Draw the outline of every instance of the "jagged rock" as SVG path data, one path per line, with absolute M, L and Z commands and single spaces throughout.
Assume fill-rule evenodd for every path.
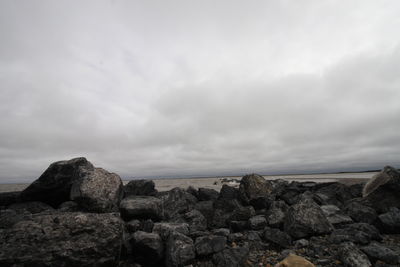
M 14 210 L 18 213 L 20 213 L 24 211 L 26 211 L 33 214 L 39 213 L 45 211 L 54 211 L 54 208 L 47 204 L 42 202 L 36 201 L 32 201 L 28 202 L 16 203 L 9 206 L 8 209 L 10 209 Z
M 194 196 L 198 199 L 198 190 L 196 190 L 193 186 L 189 186 L 186 190 L 186 191 Z
M 121 215 L 125 220 L 138 219 L 151 219 L 158 220 L 163 217 L 162 202 L 160 199 L 154 197 L 148 196 L 130 196 L 132 197 L 125 198 L 121 201 L 120 205 L 120 209 Z
M 94 171 L 94 166 L 84 158 L 75 158 L 67 161 L 59 161 L 51 164 L 43 174 L 23 191 L 21 193 L 20 198 L 24 201 L 40 201 L 48 204 L 54 207 L 56 207 L 63 202 L 70 200 L 70 193 L 73 183 L 83 178 L 89 172 Z
M 192 239 L 180 233 L 174 231 L 170 233 L 168 240 L 166 244 L 166 252 L 165 263 L 167 267 L 178 266 L 184 266 L 189 264 L 195 257 L 195 253 L 193 241 Z
M 194 206 L 198 199 L 191 194 L 180 188 L 174 188 L 169 191 L 165 193 L 161 196 L 163 203 L 165 218 L 166 220 L 172 219 L 178 216 L 191 210 Z
M 208 255 L 222 251 L 225 247 L 227 239 L 227 238 L 223 236 L 209 235 L 210 236 L 205 236 L 196 238 L 195 245 L 196 254 L 199 256 L 204 256 Z
M 288 211 L 284 220 L 284 228 L 285 232 L 292 236 L 293 238 L 298 239 L 308 237 L 314 235 L 318 235 L 330 233 L 333 229 L 332 225 L 327 219 L 323 213 L 321 209 L 315 202 L 308 200 L 304 200 L 290 207 Z
M 218 229 L 211 230 L 213 231 L 211 232 L 215 235 L 228 237 L 230 233 L 230 230 L 227 228 L 220 228 Z
M 324 205 L 320 206 L 321 209 L 327 218 L 329 222 L 333 225 L 340 225 L 352 223 L 353 221 L 349 216 L 342 214 L 341 210 L 336 206 L 334 205 Z
M 61 203 L 57 208 L 59 212 L 75 212 L 79 211 L 79 207 L 77 203 L 73 201 L 68 201 Z
M 248 221 L 249 228 L 253 230 L 259 230 L 264 229 L 265 226 L 267 226 L 267 222 L 265 216 L 261 215 L 256 215 L 258 216 L 251 217 Z
M 345 266 L 352 267 L 368 267 L 372 266 L 372 265 L 367 256 L 361 251 L 357 248 L 357 246 L 350 242 L 346 242 L 348 243 L 344 243 L 340 246 L 339 253 L 341 260 L 345 265 Z
M 151 180 L 139 179 L 141 180 L 132 180 L 127 183 L 123 188 L 124 194 L 125 197 L 132 196 L 156 196 L 158 192 L 155 188 L 155 183 Z
M 396 234 L 400 234 L 400 210 L 397 208 L 392 208 L 387 212 L 378 216 L 378 226 L 383 233 Z
M 145 232 L 151 233 L 153 231 L 154 223 L 151 219 L 149 219 L 141 221 L 140 225 L 140 229 Z
M 277 229 L 266 227 L 263 234 L 265 240 L 279 246 L 280 247 L 285 248 L 289 248 L 292 244 L 292 240 L 290 236 L 284 232 L 283 232 L 278 229 Z
M 32 214 L 28 211 L 24 210 L 17 212 L 16 210 L 10 209 L 6 209 L 4 210 L 0 210 L 0 229 L 10 228 L 11 227 L 15 224 L 20 221 L 27 220 L 31 218 L 32 218 Z
M 271 206 L 266 215 L 267 222 L 269 226 L 276 228 L 281 228 L 283 225 L 284 219 L 286 215 L 286 213 L 289 208 L 289 206 L 283 201 L 274 201 L 271 205 Z
M 242 233 L 232 233 L 228 235 L 228 241 L 231 242 L 240 242 L 246 239 L 244 234 Z
M 224 250 L 213 255 L 213 262 L 216 266 L 221 267 L 238 267 L 243 266 L 247 259 L 249 254 L 249 250 L 248 246 L 244 246 L 240 247 L 230 248 L 224 249 Z
M 139 230 L 140 230 L 141 226 L 141 222 L 139 220 L 135 219 L 133 220 L 132 220 L 128 222 L 126 222 L 126 227 L 128 232 L 133 233 Z
M 183 217 L 184 221 L 177 221 L 180 222 L 187 222 L 189 226 L 189 232 L 192 233 L 199 231 L 205 231 L 207 228 L 207 221 L 205 217 L 197 210 L 193 210 L 184 214 Z
M 78 205 L 88 211 L 95 212 L 106 212 L 117 211 L 120 201 L 123 196 L 123 185 L 121 179 L 117 174 L 111 173 L 101 168 L 96 168 L 92 171 L 88 172 L 80 179 L 75 182 L 74 183 L 71 188 L 70 199 L 78 203 Z
M 314 194 L 321 198 L 322 201 L 324 205 L 334 205 L 340 207 L 347 201 L 355 197 L 357 197 L 352 194 L 352 190 L 347 186 L 341 183 L 335 182 L 322 187 L 317 190 L 316 190 Z
M 160 223 L 155 223 L 153 228 L 153 232 L 158 233 L 161 237 L 163 240 L 167 240 L 171 232 L 178 232 L 184 235 L 189 235 L 189 225 L 186 223 L 172 223 L 162 222 Z
M 247 221 L 256 214 L 254 208 L 251 206 L 246 206 L 244 207 L 240 207 L 234 211 L 231 217 L 230 216 L 230 220 L 243 221 Z
M 206 218 L 207 222 L 207 226 L 211 227 L 213 221 L 214 213 L 213 201 L 209 200 L 210 201 L 200 201 L 195 204 L 194 208 L 202 213 L 202 215 Z
M 164 255 L 164 248 L 163 243 L 161 238 L 158 234 L 154 233 L 149 233 L 141 231 L 138 231 L 133 234 L 133 238 L 131 239 L 132 251 L 136 261 L 147 266 L 151 265 L 158 266 L 162 259 Z
M 289 254 L 286 258 L 274 266 L 277 267 L 315 267 L 315 265 L 311 263 L 311 262 L 300 256 L 298 256 L 293 254 Z
M 237 199 L 233 199 L 221 198 L 219 199 L 214 201 L 214 209 L 219 209 L 225 212 L 232 212 L 238 209 L 242 208 L 242 206 Z
M 388 211 L 391 207 L 395 207 L 400 208 L 400 173 L 394 167 L 386 166 L 382 171 L 371 178 L 365 186 L 363 190 L 363 202 L 364 204 L 373 208 L 379 213 L 383 213 Z
M 378 260 L 391 264 L 396 264 L 400 263 L 400 256 L 394 251 L 380 244 L 375 242 L 376 243 L 372 243 L 369 245 L 361 248 L 361 249 L 369 258 L 370 260 L 374 262 Z
M 377 219 L 377 215 L 376 211 L 372 208 L 361 204 L 361 203 L 354 201 L 349 203 L 344 207 L 343 211 L 348 215 L 356 222 L 362 222 L 366 223 L 371 224 Z
M 215 209 L 213 219 L 211 225 L 214 228 L 226 228 L 228 225 L 229 218 L 231 217 L 232 213 L 233 212 L 227 212 L 223 210 L 219 209 Z
M 271 182 L 266 180 L 261 176 L 257 174 L 250 174 L 252 175 L 247 175 L 242 178 L 240 182 L 239 191 L 239 198 L 246 204 L 254 205 L 253 206 L 258 209 L 264 208 L 268 208 L 270 204 L 271 200 L 271 194 L 273 190 L 273 186 Z
M 13 192 L 0 192 L 0 207 L 5 207 L 18 202 L 20 197 L 20 191 L 15 191 Z
M 238 196 L 238 189 L 235 188 L 231 186 L 224 184 L 221 189 L 219 195 L 218 199 L 236 199 Z
M 248 222 L 246 221 L 230 221 L 229 225 L 230 225 L 231 230 L 234 232 L 241 232 L 247 229 L 248 227 Z
M 374 226 L 364 223 L 354 223 L 356 224 L 351 224 L 342 229 L 337 229 L 332 232 L 329 238 L 332 243 L 340 244 L 340 243 L 348 241 L 355 243 L 361 244 L 365 245 L 371 242 L 371 240 L 381 240 L 382 238 L 378 230 Z
M 207 188 L 199 188 L 198 191 L 198 198 L 200 201 L 215 200 L 218 198 L 219 194 L 216 190 Z
M 70 213 L 62 213 L 45 215 L 41 214 L 33 215 L 31 220 L 26 220 L 18 222 L 8 229 L 0 231 L 0 266 L 59 266 L 63 267 L 72 266 L 116 266 L 119 255 L 122 236 L 123 234 L 123 222 L 114 214 Z

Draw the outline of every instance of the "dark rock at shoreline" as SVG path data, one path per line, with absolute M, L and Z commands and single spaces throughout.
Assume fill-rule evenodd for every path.
M 152 180 L 148 180 L 142 179 L 140 180 L 132 180 L 127 183 L 123 188 L 124 193 L 124 197 L 133 196 L 156 196 L 158 192 L 155 188 L 155 184 Z
M 257 174 L 250 174 L 252 175 L 247 175 L 242 178 L 240 182 L 239 191 L 239 197 L 243 203 L 247 204 L 254 205 L 258 208 L 267 207 L 270 201 L 270 195 L 273 190 L 273 186 L 271 182 L 266 180 L 261 176 Z
M 372 266 L 372 265 L 368 258 L 361 250 L 357 248 L 357 246 L 352 243 L 343 243 L 340 249 L 340 257 L 345 266 L 354 267 L 368 267 Z
M 368 244 L 373 240 L 381 240 L 382 238 L 378 230 L 374 226 L 364 223 L 356 223 L 348 225 L 342 229 L 336 229 L 331 233 L 330 238 L 330 242 L 338 244 L 349 241 L 355 243 L 364 245 Z
M 163 240 L 167 240 L 169 236 L 172 232 L 178 232 L 184 235 L 189 235 L 189 225 L 186 223 L 173 223 L 164 222 L 160 223 L 155 223 L 153 228 L 153 232 L 158 233 L 161 237 Z
M 271 242 L 276 245 L 283 248 L 289 248 L 292 244 L 292 240 L 290 236 L 284 232 L 277 229 L 267 227 L 264 229 L 263 236 L 266 241 L 267 241 Z
M 271 205 L 270 209 L 266 212 L 266 219 L 269 226 L 276 228 L 281 228 L 283 227 L 284 219 L 289 208 L 289 206 L 283 201 L 274 201 Z
M 219 194 L 219 199 L 234 199 L 238 198 L 238 193 L 239 195 L 238 189 L 234 188 L 234 187 L 223 184 Z
M 377 215 L 376 211 L 372 208 L 364 205 L 360 203 L 357 201 L 352 201 L 345 206 L 343 210 L 348 215 L 356 222 L 362 222 L 371 224 L 377 219 Z
M 261 215 L 257 215 L 253 217 L 251 217 L 248 221 L 248 225 L 250 229 L 255 230 L 260 230 L 264 229 L 267 225 L 267 221 L 265 217 L 266 216 Z
M 9 206 L 8 205 L 8 209 L 10 209 L 14 210 L 18 213 L 20 213 L 24 211 L 26 211 L 32 214 L 41 213 L 39 212 L 48 211 L 54 211 L 54 208 L 47 204 L 42 202 L 36 201 L 29 201 L 31 202 L 26 202 L 16 203 Z
M 383 233 L 396 234 L 400 234 L 400 210 L 397 208 L 392 208 L 386 213 L 382 214 L 378 216 L 378 222 L 377 224 Z
M 130 196 L 132 197 L 125 198 L 121 201 L 120 205 L 120 209 L 121 215 L 125 220 L 138 219 L 149 219 L 160 220 L 163 216 L 162 201 L 157 198 L 149 196 Z
M 249 254 L 249 247 L 247 246 L 241 246 L 243 247 L 228 248 L 218 253 L 214 254 L 213 258 L 212 260 L 215 265 L 219 267 L 238 267 L 243 266 L 247 259 Z
M 154 233 L 149 233 L 141 231 L 138 231 L 133 234 L 133 236 L 130 242 L 132 246 L 133 255 L 136 261 L 147 266 L 158 266 L 162 260 L 164 256 L 164 246 L 161 238 L 158 234 Z
M 164 212 L 166 220 L 174 218 L 180 214 L 182 214 L 191 210 L 197 202 L 197 198 L 183 189 L 179 188 L 174 188 L 169 191 L 164 193 L 160 197 L 163 203 Z
M 374 243 L 367 246 L 361 248 L 361 249 L 369 258 L 372 262 L 376 262 L 378 260 L 382 261 L 389 264 L 400 264 L 400 255 L 399 255 L 394 251 L 378 243 Z
M 16 191 L 12 192 L 0 192 L 0 207 L 5 207 L 15 203 L 19 202 L 20 198 L 20 191 Z
M 352 218 L 344 214 L 343 213 L 340 209 L 340 208 L 334 205 L 322 205 L 320 207 L 326 217 L 331 224 L 335 226 L 340 225 L 348 224 L 353 222 Z
M 189 237 L 183 234 L 174 231 L 170 233 L 168 240 L 166 244 L 166 251 L 165 264 L 167 267 L 180 266 L 184 266 L 190 264 L 195 258 L 195 252 L 193 240 Z
M 198 191 L 198 199 L 201 201 L 216 200 L 218 197 L 219 196 L 219 192 L 213 189 L 205 188 L 199 188 Z
M 195 245 L 196 254 L 199 256 L 204 256 L 208 255 L 222 251 L 225 247 L 227 241 L 227 237 L 221 236 L 207 235 L 209 236 L 205 236 L 196 238 Z

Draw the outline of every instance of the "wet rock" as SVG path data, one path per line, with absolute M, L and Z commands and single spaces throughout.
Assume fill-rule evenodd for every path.
M 147 266 L 152 265 L 157 266 L 162 259 L 164 255 L 163 253 L 164 251 L 163 243 L 161 238 L 158 234 L 154 233 L 149 233 L 141 231 L 138 231 L 133 234 L 131 241 L 133 255 L 136 261 Z
M 120 209 L 121 215 L 125 220 L 138 219 L 151 219 L 158 220 L 163 217 L 162 202 L 160 199 L 154 197 L 148 196 L 130 196 L 132 197 L 125 198 L 121 201 L 120 205 Z
M 340 246 L 339 253 L 341 261 L 343 262 L 345 266 L 354 267 L 368 267 L 372 266 L 372 265 L 367 256 L 352 243 L 348 242 L 349 243 L 344 243 Z
M 380 260 L 386 263 L 392 264 L 396 264 L 400 263 L 400 256 L 394 251 L 378 243 L 372 243 L 369 245 L 361 248 L 361 249 L 369 258 L 372 262 L 374 262 L 378 260 Z
M 397 208 L 392 208 L 386 213 L 382 214 L 378 216 L 378 222 L 377 224 L 379 228 L 383 233 L 396 234 L 400 234 L 400 210 Z
M 267 226 L 267 222 L 265 216 L 261 215 L 256 215 L 258 216 L 251 217 L 248 221 L 249 228 L 253 230 L 259 230 L 264 229 L 265 226 Z
M 22 201 L 40 201 L 55 207 L 66 201 L 70 200 L 70 193 L 73 183 L 84 177 L 89 172 L 94 171 L 94 166 L 84 158 L 75 158 L 67 161 L 59 161 L 51 164 L 43 174 L 23 191 L 22 191 L 20 196 Z
M 321 209 L 328 220 L 332 225 L 340 225 L 352 223 L 353 221 L 349 216 L 342 214 L 341 210 L 336 206 L 334 205 L 323 205 L 319 207 L 321 208 Z
M 377 219 L 377 215 L 376 211 L 372 208 L 361 204 L 361 203 L 354 201 L 349 203 L 344 207 L 343 211 L 348 215 L 356 222 L 362 222 L 366 223 L 371 224 Z
M 332 243 L 340 244 L 340 243 L 348 241 L 359 244 L 365 245 L 369 243 L 373 240 L 381 240 L 382 238 L 379 233 L 379 232 L 374 226 L 364 223 L 354 223 L 356 224 L 351 224 L 342 229 L 337 229 L 332 232 L 329 238 Z
M 155 185 L 153 181 L 149 180 L 142 179 L 140 180 L 132 180 L 127 183 L 123 188 L 124 194 L 125 197 L 132 196 L 156 196 L 157 194 L 157 190 L 155 189 Z
M 249 250 L 248 246 L 244 246 L 240 247 L 230 248 L 224 249 L 224 250 L 213 255 L 213 262 L 216 266 L 221 267 L 238 267 L 243 266 L 247 259 L 249 254 Z
M 0 208 L 1 206 L 5 207 L 8 206 L 17 202 L 19 202 L 20 194 L 22 192 L 18 191 L 14 191 L 16 192 L 0 192 Z
M 120 246 L 123 233 L 123 222 L 114 214 L 72 213 L 63 213 L 43 215 L 41 214 L 33 215 L 31 220 L 21 221 L 15 224 L 10 228 L 0 232 L 0 266 L 6 266 L 116 266 L 120 251 Z
M 162 222 L 160 223 L 155 223 L 153 228 L 153 232 L 157 233 L 160 235 L 163 240 L 167 240 L 171 232 L 178 232 L 184 235 L 189 235 L 189 225 L 186 223 L 172 223 Z
M 227 238 L 223 236 L 209 235 L 210 236 L 205 236 L 196 238 L 195 245 L 196 254 L 199 256 L 204 256 L 212 254 L 223 250 L 225 247 L 227 240 Z
M 163 203 L 165 218 L 167 220 L 172 219 L 176 217 L 193 209 L 194 206 L 198 199 L 191 194 L 180 188 L 176 188 L 164 193 L 161 197 Z
M 224 184 L 221 189 L 219 195 L 219 199 L 234 199 L 238 198 L 238 189 L 235 188 L 231 186 Z
M 283 225 L 284 219 L 286 215 L 286 213 L 289 208 L 289 206 L 283 201 L 274 201 L 271 205 L 270 209 L 267 212 L 266 217 L 268 225 L 275 228 L 281 228 Z
M 315 235 L 319 235 L 329 233 L 333 230 L 333 226 L 327 219 L 321 209 L 316 203 L 312 201 L 308 201 L 304 200 L 290 207 L 288 211 L 284 220 L 284 228 L 285 232 L 292 236 L 293 238 L 298 239 L 307 237 Z
M 289 248 L 292 244 L 292 240 L 290 236 L 284 232 L 283 232 L 278 229 L 276 229 L 267 227 L 264 229 L 264 233 L 263 235 L 265 240 L 279 246 L 280 247 L 285 248 Z
M 202 201 L 215 200 L 218 198 L 219 194 L 216 190 L 207 188 L 199 188 L 198 191 L 198 199 Z
M 111 173 L 101 168 L 95 168 L 94 170 L 86 173 L 82 178 L 78 180 L 71 186 L 70 199 L 74 201 L 85 210 L 93 212 L 108 212 L 117 211 L 120 201 L 123 196 L 123 187 L 121 179 L 117 174 Z
M 193 241 L 192 239 L 180 233 L 174 231 L 170 233 L 168 240 L 166 244 L 166 250 L 165 255 L 166 253 L 165 262 L 166 266 L 170 267 L 175 266 L 184 266 L 190 264 L 194 260 L 195 256 L 195 251 Z
M 24 211 L 26 211 L 33 214 L 39 213 L 45 211 L 54 211 L 54 208 L 47 204 L 42 202 L 36 201 L 32 201 L 28 202 L 16 203 L 9 206 L 8 209 L 10 209 L 14 210 L 18 213 L 20 213 Z
M 274 266 L 277 267 L 315 267 L 315 265 L 311 263 L 311 262 L 300 256 L 294 255 L 295 254 L 291 254 L 288 256 L 283 260 Z
M 264 208 L 269 206 L 271 201 L 271 194 L 273 190 L 273 186 L 271 182 L 266 180 L 261 176 L 257 174 L 250 174 L 252 175 L 247 175 L 242 178 L 240 182 L 239 191 L 239 197 L 245 204 L 249 204 L 254 206 L 254 207 L 259 209 Z

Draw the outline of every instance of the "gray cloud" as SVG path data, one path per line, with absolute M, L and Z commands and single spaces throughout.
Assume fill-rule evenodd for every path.
M 399 119 L 400 115 L 400 38 L 398 34 L 400 5 L 395 1 L 350 1 L 343 3 L 312 1 L 256 1 L 248 3 L 237 1 L 200 2 L 174 1 L 85 1 L 79 4 L 68 1 L 1 1 L 0 6 L 0 126 L 0 182 L 34 180 L 52 161 L 84 155 L 96 165 L 104 167 L 125 177 L 234 174 L 249 172 L 285 172 L 338 170 L 381 167 L 385 164 L 400 165 Z

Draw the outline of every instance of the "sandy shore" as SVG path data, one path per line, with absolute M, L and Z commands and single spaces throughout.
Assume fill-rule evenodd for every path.
M 227 180 L 240 181 L 241 177 L 239 176 L 227 176 L 225 177 L 217 177 L 195 178 L 165 178 L 153 179 L 157 190 L 162 191 L 166 191 L 176 187 L 187 188 L 188 186 L 208 188 L 219 190 L 224 183 L 234 186 L 238 186 L 238 183 L 232 182 L 227 182 Z M 364 182 L 377 173 L 375 172 L 364 172 L 362 173 L 343 173 L 321 174 L 288 175 L 265 175 L 264 177 L 269 180 L 280 179 L 303 182 L 307 181 L 318 182 L 339 182 L 347 184 L 351 184 Z M 30 184 L 24 183 L 16 183 L 14 184 L 0 184 L 0 192 L 20 191 L 26 188 Z M 128 181 L 124 181 L 126 184 Z

